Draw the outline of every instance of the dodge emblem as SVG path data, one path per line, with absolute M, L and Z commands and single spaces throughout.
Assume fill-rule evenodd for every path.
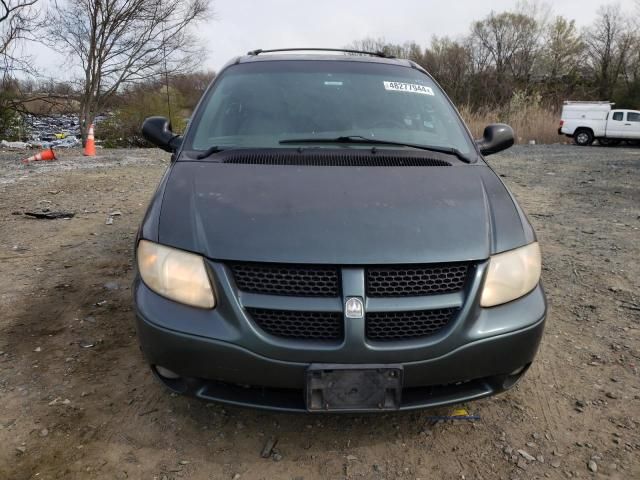
M 361 299 L 357 297 L 352 297 L 347 299 L 345 306 L 346 316 L 347 318 L 351 318 L 358 319 L 363 318 L 364 314 L 364 307 L 363 303 Z

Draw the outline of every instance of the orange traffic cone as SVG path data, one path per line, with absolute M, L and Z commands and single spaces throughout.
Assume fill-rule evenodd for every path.
M 49 150 L 44 150 L 41 152 L 26 159 L 22 160 L 23 163 L 28 163 L 34 161 L 51 161 L 57 159 L 55 153 L 52 148 L 47 149 Z
M 85 146 L 84 151 L 84 156 L 96 156 L 96 151 L 94 135 L 94 126 L 92 123 L 89 128 L 89 129 Z

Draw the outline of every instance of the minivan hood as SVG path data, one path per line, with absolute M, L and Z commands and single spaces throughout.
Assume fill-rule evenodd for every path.
M 355 167 L 229 164 L 214 162 L 178 161 L 172 165 L 164 190 L 158 229 L 158 239 L 160 243 L 199 253 L 211 259 L 270 262 L 329 264 L 386 264 L 443 262 L 487 259 L 491 253 L 512 249 L 530 242 L 533 234 L 525 218 L 498 177 L 484 164 L 443 167 Z

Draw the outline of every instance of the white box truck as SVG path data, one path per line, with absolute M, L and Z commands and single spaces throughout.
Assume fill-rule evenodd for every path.
M 634 143 L 640 142 L 640 111 L 632 110 L 612 109 L 613 103 L 607 102 L 590 102 L 564 101 L 558 133 L 573 138 L 577 145 L 585 146 L 591 145 L 595 139 L 602 145 L 615 145 L 623 141 Z

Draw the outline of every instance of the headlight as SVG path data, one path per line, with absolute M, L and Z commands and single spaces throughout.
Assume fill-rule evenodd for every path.
M 189 305 L 202 308 L 214 308 L 215 300 L 211 286 L 205 267 L 203 257 L 147 241 L 140 240 L 137 251 L 137 259 L 139 271 L 143 281 L 153 291 L 170 299 Z
M 535 242 L 526 246 L 492 256 L 490 260 L 481 299 L 481 307 L 490 307 L 502 304 L 518 298 L 528 293 L 535 288 L 539 281 L 541 273 L 541 257 L 539 244 Z

